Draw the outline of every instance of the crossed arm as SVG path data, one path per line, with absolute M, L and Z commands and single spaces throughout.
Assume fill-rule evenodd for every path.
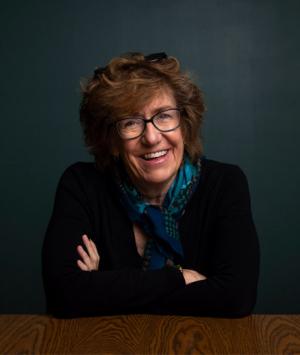
M 83 271 L 94 271 L 98 270 L 100 261 L 100 257 L 96 246 L 94 242 L 85 234 L 82 237 L 82 241 L 85 247 L 85 249 L 80 245 L 77 246 L 77 251 L 81 259 L 78 259 L 77 262 L 78 267 Z M 194 270 L 186 269 L 182 269 L 182 272 L 186 285 L 197 281 L 201 281 L 206 279 L 206 277 L 198 272 Z M 144 244 L 146 243 L 146 239 L 144 235 L 140 243 Z

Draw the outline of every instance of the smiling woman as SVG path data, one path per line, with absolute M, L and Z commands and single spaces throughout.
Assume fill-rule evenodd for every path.
M 59 317 L 72 317 L 109 314 L 138 313 L 149 313 L 239 317 L 250 314 L 255 304 L 259 262 L 259 250 L 256 233 L 251 213 L 249 194 L 246 177 L 237 166 L 221 163 L 204 158 L 200 136 L 204 107 L 201 91 L 180 68 L 178 60 L 163 53 L 146 56 L 140 53 L 132 53 L 113 59 L 106 67 L 97 69 L 84 86 L 80 114 L 87 147 L 95 159 L 95 163 L 76 163 L 65 171 L 58 185 L 53 212 L 48 227 L 43 247 L 43 274 L 48 312 Z

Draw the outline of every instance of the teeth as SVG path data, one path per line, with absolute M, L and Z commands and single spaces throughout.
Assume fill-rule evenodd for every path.
M 145 158 L 143 159 L 151 159 L 166 155 L 167 154 L 167 150 L 163 150 L 161 151 L 160 151 L 152 153 L 145 154 L 143 157 Z

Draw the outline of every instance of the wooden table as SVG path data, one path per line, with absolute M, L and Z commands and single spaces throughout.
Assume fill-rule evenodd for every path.
M 300 354 L 300 315 L 255 315 L 240 319 L 200 318 L 192 317 L 139 315 L 86 318 L 65 320 L 61 320 L 46 316 L 32 315 L 1 315 L 0 320 L 0 354 L 96 354 L 219 354 Z

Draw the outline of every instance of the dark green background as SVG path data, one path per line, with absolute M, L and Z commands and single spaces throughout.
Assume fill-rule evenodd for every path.
M 91 74 L 96 66 L 105 64 L 112 57 L 127 51 L 142 51 L 146 53 L 164 51 L 179 58 L 183 67 L 191 72 L 197 82 L 204 90 L 208 109 L 204 131 L 206 155 L 212 159 L 239 164 L 247 174 L 251 191 L 253 212 L 261 244 L 261 271 L 258 302 L 255 311 L 259 313 L 300 313 L 299 210 L 299 107 L 299 31 L 300 1 L 232 0 L 215 0 L 125 1 L 121 0 L 89 1 L 20 1 L 0 2 L 1 56 L 1 141 L 1 210 L 0 313 L 43 313 L 45 304 L 41 276 L 41 245 L 52 207 L 57 182 L 63 170 L 74 161 L 91 159 L 84 150 L 78 116 L 78 109 L 80 98 L 79 79 Z

